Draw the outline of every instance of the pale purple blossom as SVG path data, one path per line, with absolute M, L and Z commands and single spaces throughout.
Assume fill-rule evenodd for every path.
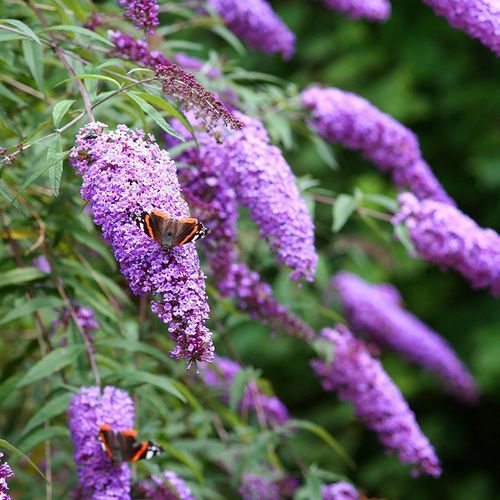
M 353 274 L 341 271 L 334 278 L 332 283 L 339 293 L 344 313 L 355 333 L 360 333 L 379 344 L 392 349 L 414 362 L 423 366 L 438 376 L 455 395 L 466 401 L 472 402 L 477 399 L 477 391 L 473 378 L 447 341 L 412 314 L 403 308 L 401 298 L 396 288 L 389 284 L 372 285 Z
M 50 264 L 47 259 L 45 255 L 42 254 L 34 258 L 32 262 L 33 267 L 34 267 L 45 273 L 51 273 L 52 271 Z
M 400 391 L 384 370 L 379 360 L 373 359 L 363 342 L 354 338 L 349 330 L 344 325 L 338 325 L 335 329 L 325 328 L 321 333 L 324 340 L 330 343 L 333 349 L 333 361 L 318 359 L 312 360 L 312 365 L 322 383 L 324 390 L 337 392 L 339 399 L 353 403 L 357 415 L 368 429 L 375 431 L 388 452 L 395 453 L 404 464 L 414 465 L 414 474 L 425 473 L 437 478 L 441 473 L 440 463 L 428 439 L 424 436 L 417 423 L 414 415 Z
M 149 500 L 196 500 L 186 482 L 173 471 L 169 470 L 164 470 L 161 475 L 154 475 L 148 480 L 142 481 L 140 485 L 142 495 L 141 498 L 146 498 Z
M 245 41 L 251 48 L 259 50 L 269 54 L 281 53 L 285 59 L 289 59 L 295 51 L 295 36 L 274 11 L 266 0 L 208 0 L 209 4 L 222 18 L 230 30 Z
M 8 493 L 9 487 L 8 489 L 7 479 L 14 477 L 14 473 L 8 463 L 6 461 L 0 464 L 0 500 L 12 500 Z M 0 452 L 0 460 L 3 456 L 3 453 Z
M 327 485 L 323 485 L 321 488 L 321 496 L 322 500 L 360 500 L 360 496 L 358 492 L 354 486 L 344 481 L 340 481 L 335 483 Z
M 157 51 L 149 51 L 147 44 L 144 40 L 138 40 L 131 36 L 118 30 L 109 30 L 108 34 L 110 41 L 115 45 L 115 49 L 111 50 L 111 55 L 119 57 L 136 62 L 153 69 L 159 64 L 169 64 L 170 61 L 164 55 Z
M 448 19 L 451 26 L 460 29 L 468 34 L 472 37 L 478 39 L 485 45 L 498 55 L 500 55 L 500 2 L 497 0 L 424 0 L 425 3 L 432 7 L 435 13 Z
M 421 156 L 420 148 L 415 134 L 386 113 L 382 112 L 365 99 L 355 94 L 332 88 L 310 87 L 301 94 L 303 105 L 310 110 L 310 123 L 323 138 L 331 142 L 338 142 L 350 149 L 361 151 L 365 156 L 379 167 L 382 172 L 391 173 L 394 183 L 398 186 L 407 186 L 421 199 L 430 198 L 454 205 L 454 204 Z
M 363 18 L 375 21 L 384 21 L 389 18 L 391 11 L 391 5 L 388 0 L 324 0 L 324 3 L 330 8 L 344 13 L 349 17 L 353 19 L 359 19 Z
M 107 386 L 103 391 L 98 387 L 83 387 L 74 396 L 68 409 L 69 425 L 75 450 L 74 458 L 77 465 L 79 484 L 76 491 L 78 497 L 87 500 L 130 500 L 130 485 L 131 473 L 128 463 L 114 463 L 103 451 L 97 438 L 100 426 L 105 423 L 117 431 L 121 431 L 134 428 L 134 404 L 128 393 L 115 387 Z
M 409 193 L 404 193 L 399 196 L 400 210 L 394 219 L 394 223 L 404 223 L 408 229 L 410 237 L 417 251 L 426 261 L 435 263 L 444 268 L 453 268 L 465 277 L 471 284 L 473 288 L 489 288 L 493 295 L 500 295 L 500 236 L 492 229 L 484 229 L 480 227 L 470 218 L 457 208 L 431 200 L 419 200 Z
M 131 214 L 156 209 L 161 210 L 174 220 L 189 217 L 189 209 L 181 194 L 176 172 L 176 167 L 166 151 L 159 148 L 152 136 L 147 136 L 142 130 L 132 130 L 120 124 L 115 131 L 104 132 L 107 126 L 94 122 L 79 130 L 75 146 L 70 153 L 70 162 L 83 178 L 82 197 L 89 202 L 88 208 L 96 224 L 102 227 L 103 237 L 110 244 L 121 271 L 127 279 L 133 293 L 141 295 L 150 294 L 161 296 L 152 302 L 152 310 L 163 322 L 167 323 L 171 337 L 177 344 L 171 354 L 174 359 L 184 358 L 193 361 L 211 361 L 213 357 L 213 346 L 210 332 L 205 325 L 209 312 L 205 287 L 205 276 L 201 270 L 195 245 L 190 243 L 164 251 L 161 246 L 146 235 L 131 219 Z
M 244 413 L 251 409 L 258 415 L 259 414 L 269 422 L 275 425 L 282 425 L 290 419 L 287 408 L 276 396 L 268 396 L 262 393 L 255 382 L 251 381 L 246 387 L 239 406 L 240 411 Z M 235 377 L 241 370 L 241 366 L 236 362 L 223 357 L 217 356 L 212 365 L 204 367 L 202 371 L 202 376 L 205 383 L 209 386 L 217 388 L 225 402 L 229 402 L 231 386 Z
M 87 29 L 94 31 L 100 26 L 104 25 L 104 20 L 102 16 L 97 13 L 93 13 L 95 14 L 90 15 L 87 20 L 84 24 L 83 26 Z
M 125 15 L 127 17 L 131 20 L 137 29 L 143 30 L 148 34 L 153 34 L 155 29 L 159 24 L 158 16 L 159 14 L 159 6 L 157 0 L 118 0 L 118 4 L 126 10 Z
M 279 486 L 270 479 L 264 476 L 250 473 L 244 473 L 241 478 L 240 486 L 238 491 L 241 496 L 242 500 L 280 500 L 280 495 Z

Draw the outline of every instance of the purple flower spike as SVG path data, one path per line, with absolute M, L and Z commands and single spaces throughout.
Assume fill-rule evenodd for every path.
M 147 44 L 144 40 L 137 40 L 133 37 L 118 30 L 112 31 L 111 29 L 108 33 L 111 42 L 115 45 L 115 49 L 111 50 L 111 55 L 136 62 L 153 69 L 159 64 L 170 64 L 170 62 L 164 55 L 157 51 L 149 51 Z
M 185 481 L 174 472 L 169 470 L 164 470 L 161 476 L 152 476 L 150 480 L 143 481 L 140 485 L 142 495 L 141 498 L 146 498 L 149 500 L 196 500 Z
M 295 36 L 277 15 L 266 0 L 209 0 L 209 4 L 223 19 L 231 31 L 241 38 L 252 48 L 270 54 L 281 53 L 285 59 L 289 59 L 295 51 Z
M 477 400 L 477 391 L 473 378 L 451 347 L 445 340 L 409 312 L 403 309 L 400 296 L 396 289 L 389 284 L 371 285 L 354 274 L 343 272 L 335 276 L 332 283 L 339 292 L 344 312 L 355 332 L 363 334 L 380 344 L 394 350 L 414 362 L 423 366 L 437 375 L 454 394 L 465 401 L 472 402 Z
M 158 16 L 159 12 L 159 6 L 156 0 L 118 0 L 118 4 L 126 10 L 125 15 L 127 17 L 131 20 L 137 29 L 143 30 L 148 34 L 153 34 L 155 29 L 159 24 Z
M 262 393 L 255 382 L 250 382 L 246 388 L 242 399 L 240 403 L 240 411 L 244 412 L 251 408 L 258 414 L 260 413 L 266 420 L 276 425 L 281 425 L 287 422 L 290 418 L 286 407 L 276 396 L 268 396 Z M 231 385 L 235 377 L 241 370 L 241 366 L 236 362 L 223 357 L 217 356 L 213 365 L 204 367 L 202 374 L 205 383 L 209 386 L 217 388 L 226 402 L 229 402 Z
M 321 488 L 321 494 L 322 500 L 360 500 L 360 496 L 356 488 L 349 483 L 342 481 L 341 481 L 328 485 L 323 485 Z
M 134 428 L 134 404 L 127 392 L 108 385 L 101 394 L 99 387 L 82 387 L 79 392 L 75 394 L 68 409 L 69 425 L 75 449 L 74 458 L 77 465 L 79 482 L 78 494 L 80 498 L 88 500 L 130 500 L 130 469 L 127 463 L 116 464 L 103 452 L 97 438 L 100 425 L 105 424 L 110 425 L 114 430 L 119 431 Z
M 472 37 L 478 39 L 485 45 L 498 55 L 500 55 L 500 3 L 496 0 L 424 0 L 424 2 L 431 6 L 436 14 L 447 18 L 451 26 L 460 29 L 468 34 Z
M 185 358 L 191 361 L 210 361 L 214 358 L 211 334 L 205 325 L 209 311 L 205 289 L 205 276 L 201 270 L 195 246 L 191 243 L 164 251 L 160 245 L 144 234 L 131 218 L 131 214 L 159 209 L 175 220 L 189 217 L 189 208 L 181 196 L 175 165 L 166 151 L 160 149 L 152 136 L 147 136 L 142 130 L 132 130 L 120 124 L 115 131 L 105 132 L 106 125 L 94 122 L 81 129 L 78 134 L 76 144 L 70 155 L 71 163 L 83 178 L 82 197 L 89 202 L 89 210 L 96 224 L 102 226 L 103 236 L 112 248 L 116 259 L 133 292 L 139 295 L 150 293 L 162 297 L 152 303 L 152 310 L 163 322 L 168 323 L 171 337 L 178 344 L 170 355 L 175 359 Z
M 301 94 L 303 105 L 311 111 L 310 123 L 323 138 L 331 142 L 339 142 L 347 148 L 361 151 L 365 156 L 379 167 L 382 172 L 390 172 L 397 186 L 409 186 L 420 199 L 431 198 L 452 205 L 456 204 L 449 197 L 435 177 L 427 164 L 422 160 L 418 141 L 414 133 L 358 95 L 333 88 L 310 87 Z
M 500 295 L 500 236 L 494 230 L 481 228 L 470 218 L 454 207 L 431 200 L 417 200 L 411 193 L 403 193 L 399 198 L 401 209 L 394 219 L 395 223 L 405 223 L 418 253 L 427 261 L 435 263 L 444 268 L 452 268 L 456 270 L 470 282 L 473 288 L 490 288 L 492 295 Z
M 335 359 L 330 363 L 317 358 L 311 363 L 325 390 L 337 392 L 339 399 L 350 402 L 354 405 L 357 415 L 367 427 L 378 434 L 379 439 L 389 452 L 395 453 L 404 464 L 413 464 L 415 476 L 422 472 L 438 478 L 441 473 L 440 464 L 431 445 L 420 429 L 411 410 L 400 391 L 386 373 L 380 362 L 372 357 L 363 343 L 355 339 L 345 326 L 339 325 L 334 329 L 325 328 L 321 333 L 323 338 L 332 344 Z
M 246 473 L 242 476 L 239 490 L 242 500 L 280 500 L 279 486 L 266 477 L 254 474 Z
M 14 473 L 7 462 L 0 463 L 0 500 L 12 500 L 8 492 L 9 489 L 6 480 L 10 478 L 14 477 Z M 0 459 L 4 456 L 0 451 Z
M 344 13 L 352 19 L 360 19 L 364 18 L 369 20 L 378 21 L 384 21 L 389 18 L 391 11 L 391 4 L 386 0 L 324 0 L 324 3 L 330 8 Z

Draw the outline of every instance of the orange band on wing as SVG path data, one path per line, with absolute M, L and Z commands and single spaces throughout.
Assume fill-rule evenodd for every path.
M 133 429 L 128 429 L 130 430 L 125 430 L 120 433 L 124 436 L 137 437 L 137 431 Z
M 151 226 L 150 222 L 150 218 L 149 214 L 146 214 L 144 217 L 144 222 L 145 222 L 148 233 L 151 238 L 154 239 L 154 233 Z
M 182 241 L 177 244 L 177 246 L 182 245 L 190 241 L 190 240 L 195 235 L 199 228 L 199 224 L 196 224 L 192 230 Z
M 112 431 L 111 426 L 110 426 L 107 424 L 103 424 L 101 425 L 100 426 L 100 431 Z
M 195 218 L 190 217 L 185 219 L 179 220 L 180 223 L 196 223 L 199 221 Z
M 162 212 L 158 210 L 154 209 L 151 213 L 166 220 L 170 220 L 171 218 L 167 216 L 167 215 Z
M 144 441 L 139 449 L 131 459 L 130 461 L 133 462 L 138 461 L 146 451 L 148 447 L 148 442 L 146 441 Z

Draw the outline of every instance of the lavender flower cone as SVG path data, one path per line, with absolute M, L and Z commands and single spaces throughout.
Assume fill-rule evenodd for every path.
M 396 289 L 389 284 L 371 285 L 354 274 L 343 272 L 337 274 L 331 282 L 339 292 L 344 312 L 354 331 L 361 333 L 385 347 L 389 347 L 414 362 L 423 366 L 438 376 L 451 391 L 464 401 L 473 402 L 477 399 L 477 390 L 473 379 L 450 345 L 439 335 L 413 315 L 402 308 L 400 296 Z
M 280 500 L 279 486 L 266 477 L 255 474 L 246 473 L 242 475 L 239 491 L 242 500 Z
M 196 500 L 186 482 L 173 471 L 166 470 L 162 472 L 161 476 L 152 476 L 150 480 L 143 481 L 140 486 L 145 498 L 149 500 Z
M 395 223 L 405 223 L 409 231 L 411 239 L 417 251 L 426 261 L 435 263 L 444 268 L 453 268 L 469 281 L 473 288 L 489 288 L 493 295 L 500 295 L 500 236 L 494 230 L 481 228 L 470 218 L 454 207 L 431 200 L 417 200 L 411 193 L 403 193 L 399 198 L 401 209 L 394 219 Z
M 334 329 L 325 328 L 321 333 L 322 337 L 333 345 L 334 358 L 331 363 L 318 359 L 312 360 L 312 365 L 325 390 L 337 392 L 339 399 L 353 403 L 357 415 L 368 428 L 375 431 L 388 452 L 395 453 L 404 464 L 414 465 L 414 474 L 426 473 L 437 478 L 441 473 L 440 464 L 431 445 L 420 429 L 411 410 L 397 387 L 385 372 L 380 362 L 372 357 L 362 342 L 354 338 L 349 330 L 344 325 L 339 325 Z
M 127 279 L 133 293 L 142 295 L 148 293 L 160 295 L 160 299 L 152 302 L 152 310 L 163 322 L 167 323 L 171 337 L 177 344 L 170 355 L 175 359 L 187 359 L 191 361 L 212 361 L 214 350 L 210 332 L 205 325 L 209 312 L 205 288 L 205 276 L 201 270 L 195 246 L 191 243 L 165 251 L 155 242 L 140 230 L 130 217 L 130 213 L 160 209 L 173 219 L 181 219 L 190 216 L 188 206 L 181 196 L 174 163 L 166 151 L 160 149 L 152 136 L 146 136 L 144 132 L 131 130 L 122 124 L 113 132 L 104 132 L 106 126 L 98 123 L 91 123 L 79 131 L 76 145 L 69 156 L 74 167 L 83 178 L 82 197 L 90 202 L 88 206 L 96 224 L 102 226 L 103 236 L 112 248 L 121 271 Z
M 342 481 L 341 481 L 328 485 L 323 485 L 321 488 L 321 496 L 322 500 L 360 500 L 360 496 L 356 488 L 349 483 Z
M 424 2 L 431 6 L 435 13 L 448 19 L 451 26 L 460 29 L 468 34 L 472 37 L 478 39 L 485 45 L 498 55 L 500 55 L 500 3 L 496 0 L 424 0 Z
M 9 487 L 8 489 L 7 479 L 14 477 L 14 473 L 7 462 L 3 462 L 5 463 L 0 463 L 0 500 L 11 500 L 9 493 L 8 495 Z M 0 451 L 0 459 L 4 456 Z
M 430 198 L 453 205 L 453 201 L 446 193 L 428 166 L 422 159 L 418 141 L 414 133 L 361 97 L 335 88 L 310 87 L 301 94 L 303 105 L 311 111 L 310 123 L 323 138 L 331 142 L 339 142 L 347 148 L 361 151 L 365 156 L 379 167 L 381 171 L 391 173 L 394 183 L 399 186 L 409 186 L 418 198 Z
M 158 16 L 159 12 L 159 6 L 156 0 L 118 0 L 118 4 L 126 10 L 125 16 L 131 20 L 137 29 L 143 30 L 148 34 L 153 34 L 155 29 L 159 24 Z
M 100 425 L 107 424 L 118 431 L 134 428 L 134 404 L 127 392 L 108 385 L 101 394 L 99 387 L 82 387 L 78 393 L 74 396 L 68 409 L 69 425 L 75 450 L 74 457 L 77 466 L 79 482 L 79 487 L 77 491 L 77 499 L 88 500 L 130 500 L 130 469 L 127 463 L 114 464 L 111 460 L 102 450 L 97 438 Z
M 349 17 L 353 19 L 360 19 L 364 18 L 369 20 L 378 21 L 384 21 L 389 18 L 391 11 L 391 4 L 386 0 L 324 0 L 324 3 L 330 8 L 344 13 Z
M 295 36 L 277 15 L 266 0 L 209 0 L 210 6 L 221 16 L 231 31 L 241 38 L 252 48 L 271 54 L 281 53 L 285 59 L 291 58 L 295 50 Z

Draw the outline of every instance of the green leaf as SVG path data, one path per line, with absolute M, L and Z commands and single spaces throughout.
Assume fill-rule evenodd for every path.
M 61 0 L 61 3 L 67 7 L 71 10 L 73 15 L 81 22 L 86 21 L 90 13 L 90 9 L 91 5 L 88 0 L 83 1 L 75 0 Z M 82 8 L 82 4 L 88 8 L 86 9 Z
M 334 232 L 338 232 L 345 224 L 354 211 L 357 205 L 356 199 L 352 196 L 344 194 L 340 194 L 336 199 L 335 204 L 332 210 L 333 220 L 333 224 L 332 228 Z
M 296 428 L 305 430 L 315 435 L 322 440 L 335 451 L 340 458 L 350 467 L 354 470 L 355 465 L 352 459 L 342 447 L 328 431 L 322 427 L 312 422 L 304 420 L 298 420 L 294 419 L 289 421 L 284 426 L 292 429 Z
M 37 35 L 25 24 L 22 22 L 16 19 L 0 19 L 0 22 L 3 23 L 9 24 L 16 27 L 17 28 L 21 31 L 29 38 L 41 45 L 41 42 Z
M 170 359 L 163 352 L 156 348 L 150 345 L 141 342 L 122 339 L 104 339 L 96 342 L 96 346 L 101 346 L 112 347 L 118 349 L 122 349 L 131 352 L 138 352 L 148 354 L 163 363 L 168 364 L 170 363 Z
M 43 309 L 51 309 L 64 306 L 64 302 L 60 299 L 56 297 L 39 297 L 41 298 L 36 298 L 20 305 L 18 305 L 14 308 L 9 310 L 0 320 L 0 325 L 28 315 L 36 311 L 39 311 Z
M 33 76 L 38 87 L 45 94 L 45 89 L 43 79 L 43 49 L 41 45 L 35 43 L 31 40 L 22 40 L 22 46 L 25 60 L 30 71 Z
M 39 177 L 45 173 L 51 168 L 58 164 L 67 157 L 70 151 L 69 150 L 60 153 L 44 163 L 39 165 L 33 170 L 31 174 L 21 187 L 18 193 L 22 191 L 28 187 Z
M 50 400 L 41 408 L 37 412 L 28 422 L 22 432 L 23 437 L 33 429 L 50 419 L 63 413 L 67 408 L 73 395 L 70 393 L 65 393 Z
M 213 32 L 219 36 L 225 41 L 237 52 L 239 56 L 244 56 L 246 52 L 246 49 L 237 37 L 223 25 L 216 25 L 211 28 Z
M 70 77 L 60 81 L 53 86 L 56 87 L 68 82 L 78 79 L 85 80 L 87 79 L 92 80 L 100 80 L 105 81 L 113 83 L 118 90 L 121 86 L 116 80 L 108 76 L 96 74 L 78 74 L 78 75 Z
M 73 346 L 62 347 L 54 350 L 46 355 L 33 366 L 30 369 L 20 382 L 19 381 L 18 387 L 22 387 L 42 379 L 58 371 L 75 362 L 79 356 L 85 349 L 85 345 L 71 345 Z
M 47 152 L 47 162 L 52 163 L 51 167 L 48 169 L 49 177 L 54 196 L 58 196 L 60 183 L 61 178 L 63 170 L 63 159 L 61 139 L 60 134 L 57 134 L 54 138 L 49 144 Z
M 102 43 L 107 46 L 114 47 L 114 44 L 104 37 L 88 29 L 82 27 L 69 25 L 58 25 L 52 26 L 44 29 L 42 32 L 53 31 L 67 31 L 76 33 L 80 35 L 86 36 Z
M 169 125 L 158 111 L 141 97 L 133 92 L 127 92 L 127 94 L 130 98 L 136 102 L 146 115 L 150 116 L 156 124 L 166 132 L 175 137 L 183 141 L 183 137 L 179 134 Z
M 69 431 L 67 427 L 59 426 L 52 426 L 39 429 L 33 432 L 29 435 L 24 438 L 18 446 L 27 452 L 30 451 L 40 444 L 46 441 L 54 438 L 59 437 L 69 438 Z
M 231 384 L 230 391 L 230 396 L 229 407 L 234 411 L 236 411 L 239 404 L 244 395 L 245 389 L 250 382 L 258 377 L 253 369 L 249 368 L 244 368 L 239 371 L 235 376 Z
M 72 104 L 76 101 L 67 99 L 66 100 L 62 100 L 56 103 L 54 106 L 52 114 L 53 118 L 54 126 L 58 128 L 61 120 L 68 111 Z
M 0 447 L 2 447 L 10 451 L 11 452 L 16 454 L 30 465 L 47 483 L 49 483 L 47 479 L 43 473 L 41 471 L 31 460 L 31 459 L 18 449 L 5 440 L 1 439 L 0 440 Z
M 25 212 L 23 208 L 12 194 L 6 184 L 0 179 L 0 195 L 1 195 L 9 201 L 11 205 L 13 205 L 24 214 Z
M 333 170 L 338 170 L 338 165 L 335 156 L 331 147 L 329 143 L 328 143 L 316 134 L 312 132 L 311 139 L 316 150 L 325 163 Z
M 2 84 L 0 84 L 0 95 L 6 98 L 11 100 L 20 106 L 24 106 L 25 105 L 24 101 Z
M 383 207 L 394 213 L 398 210 L 398 204 L 396 200 L 387 196 L 378 194 L 364 194 L 363 196 L 364 200 L 372 202 L 382 206 Z
M 4 402 L 14 391 L 16 387 L 19 380 L 21 379 L 22 375 L 13 375 L 0 384 L 0 409 Z
M 403 224 L 395 224 L 394 227 L 394 233 L 396 237 L 401 243 L 405 248 L 410 256 L 416 257 L 418 254 L 414 246 L 409 234 L 408 228 Z
M 7 271 L 0 274 L 0 288 L 5 286 L 16 285 L 46 277 L 47 274 L 35 268 L 31 267 L 26 267 L 24 268 L 19 268 Z

